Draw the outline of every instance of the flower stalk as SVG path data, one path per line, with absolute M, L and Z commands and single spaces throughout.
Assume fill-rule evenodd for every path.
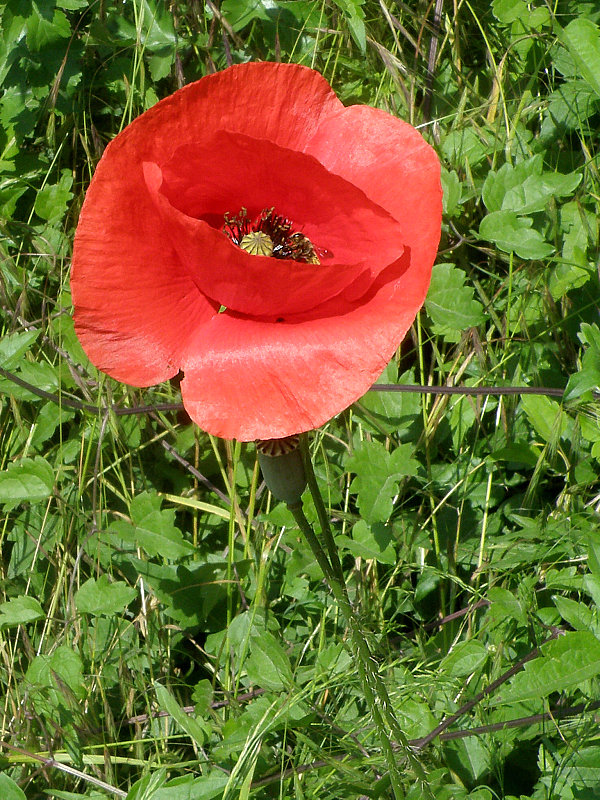
M 377 732 L 389 772 L 390 781 L 396 800 L 403 798 L 402 777 L 397 751 L 400 750 L 409 762 L 420 783 L 423 796 L 433 798 L 424 769 L 412 749 L 394 714 L 386 687 L 378 671 L 377 663 L 373 657 L 356 613 L 349 598 L 341 564 L 323 501 L 317 483 L 310 456 L 307 434 L 300 436 L 299 451 L 302 457 L 306 482 L 313 498 L 319 519 L 325 550 L 304 513 L 300 495 L 286 503 L 315 557 L 347 623 L 364 696 Z M 270 479 L 263 473 L 268 486 Z M 297 478 L 293 477 L 293 484 L 297 486 Z M 282 479 L 279 474 L 277 490 Z

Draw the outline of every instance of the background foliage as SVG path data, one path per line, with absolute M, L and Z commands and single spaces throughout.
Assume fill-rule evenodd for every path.
M 402 726 L 418 749 L 436 798 L 592 800 L 600 784 L 600 739 L 595 711 L 600 705 L 600 532 L 600 412 L 594 390 L 600 383 L 600 349 L 598 265 L 600 76 L 600 9 L 585 0 L 457 0 L 435 3 L 362 0 L 123 0 L 7 0 L 0 5 L 0 276 L 3 336 L 0 342 L 0 489 L 2 553 L 0 628 L 2 739 L 0 794 L 5 799 L 126 797 L 132 800 L 203 800 L 211 798 L 387 798 L 390 792 L 378 743 L 369 723 L 341 618 L 287 509 L 272 504 L 261 484 L 253 448 L 210 439 L 181 414 L 176 384 L 137 392 L 96 373 L 73 335 L 68 277 L 70 246 L 84 192 L 105 144 L 136 116 L 185 83 L 233 63 L 262 59 L 300 62 L 321 70 L 345 103 L 373 103 L 420 126 L 442 158 L 445 201 L 443 238 L 426 307 L 381 381 L 438 385 L 550 387 L 559 395 L 441 396 L 373 392 L 313 436 L 314 459 L 352 593 Z M 406 797 L 418 797 L 407 769 Z

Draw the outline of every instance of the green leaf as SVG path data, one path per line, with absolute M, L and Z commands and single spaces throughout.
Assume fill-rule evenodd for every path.
M 40 334 L 40 330 L 32 330 L 23 332 L 8 334 L 0 338 L 0 364 L 5 370 L 10 370 L 21 362 L 25 353 L 29 351 Z
M 33 458 L 25 458 L 9 464 L 8 468 L 0 473 L 0 502 L 12 508 L 19 503 L 24 501 L 37 502 L 44 500 L 52 495 L 55 477 L 53 469 L 44 458 L 37 456 Z
M 520 405 L 537 433 L 545 442 L 553 444 L 557 441 L 559 437 L 564 435 L 571 426 L 570 421 L 560 404 L 548 396 L 524 395 L 521 399 Z
M 529 217 L 520 217 L 514 211 L 502 210 L 492 212 L 484 217 L 480 224 L 479 233 L 481 237 L 495 243 L 501 251 L 508 252 L 513 252 L 525 259 L 543 259 L 554 252 L 554 248 L 544 240 L 543 236 L 536 230 L 532 228 L 533 222 Z
M 350 487 L 350 491 L 358 494 L 358 504 L 363 518 L 369 523 L 387 521 L 392 513 L 393 499 L 397 493 L 400 480 L 405 477 L 416 475 L 419 467 L 418 462 L 412 458 L 413 447 L 407 444 L 401 445 L 390 453 L 381 443 L 373 441 L 363 441 L 346 460 L 346 468 L 357 474 Z
M 181 532 L 174 524 L 175 511 L 171 510 L 161 510 L 162 499 L 155 494 L 144 492 L 133 498 L 130 509 L 133 525 L 122 522 L 116 523 L 111 526 L 125 541 L 133 542 L 144 549 L 149 556 L 155 556 L 159 555 L 167 559 L 174 560 L 190 554 L 195 551 L 193 545 L 185 540 Z
M 397 555 L 392 545 L 393 537 L 393 532 L 391 528 L 380 523 L 374 523 L 370 527 L 365 520 L 361 520 L 354 525 L 352 532 L 352 538 L 343 535 L 336 537 L 336 542 L 357 557 L 369 560 L 376 560 L 382 563 L 393 565 L 397 563 Z
M 0 796 L 4 800 L 27 800 L 26 796 L 19 786 L 3 771 L 0 775 Z
M 137 596 L 137 592 L 122 581 L 110 582 L 107 575 L 102 574 L 98 579 L 91 578 L 86 581 L 75 594 L 75 602 L 78 610 L 82 613 L 88 613 L 94 616 L 111 615 L 121 611 Z
M 431 282 L 425 304 L 426 311 L 433 323 L 433 330 L 451 342 L 458 342 L 465 329 L 476 326 L 484 322 L 485 318 L 482 305 L 474 299 L 473 288 L 464 284 L 468 277 L 464 271 L 450 264 L 436 264 L 433 269 Z
M 542 655 L 526 664 L 523 671 L 512 679 L 509 686 L 501 695 L 501 702 L 506 703 L 521 700 L 543 698 L 554 692 L 561 692 L 580 687 L 583 682 L 600 675 L 600 641 L 589 631 L 569 632 L 542 646 L 541 651 Z
M 197 745 L 202 746 L 208 737 L 209 733 L 204 724 L 199 721 L 185 712 L 176 700 L 166 688 L 156 681 L 154 687 L 158 703 L 161 708 L 169 714 L 172 718 Z
M 71 35 L 70 25 L 64 13 L 59 10 L 51 10 L 43 0 L 40 4 L 32 3 L 31 12 L 27 18 L 27 45 L 30 51 L 39 52 L 48 46 L 67 38 Z
M 552 600 L 555 606 L 564 620 L 576 630 L 590 631 L 594 624 L 594 615 L 591 609 L 584 604 L 568 598 L 560 596 L 553 596 Z
M 46 707 L 48 703 L 56 708 L 71 704 L 71 700 L 65 689 L 66 687 L 77 699 L 83 699 L 86 695 L 86 688 L 83 681 L 83 666 L 79 654 L 71 648 L 65 645 L 61 645 L 50 655 L 40 655 L 35 657 L 26 672 L 25 679 L 34 695 L 37 701 L 35 706 Z
M 569 378 L 565 392 L 564 401 L 576 399 L 590 390 L 594 390 L 600 388 L 600 329 L 596 324 L 582 323 L 578 336 L 583 345 L 587 347 L 582 357 L 582 365 L 580 370 Z
M 40 603 L 36 598 L 26 595 L 13 598 L 5 603 L 0 604 L 0 628 L 13 627 L 40 619 L 45 617 L 45 613 Z
M 443 203 L 444 215 L 451 217 L 455 215 L 459 209 L 461 197 L 461 184 L 458 175 L 455 171 L 448 171 L 442 167 L 441 177 L 443 192 Z
M 440 667 L 444 674 L 446 674 L 457 677 L 464 677 L 472 674 L 488 659 L 488 653 L 485 646 L 480 642 L 476 640 L 459 642 L 441 662 Z
M 267 631 L 263 631 L 258 635 L 252 636 L 250 640 L 250 654 L 245 663 L 249 679 L 258 686 L 263 688 L 279 690 L 290 686 L 292 682 L 292 672 L 289 657 L 275 637 Z
M 375 428 L 400 435 L 402 431 L 407 429 L 414 421 L 420 418 L 420 399 L 418 393 L 389 392 L 369 391 L 357 404 L 358 411 L 367 421 L 376 423 Z M 398 376 L 398 367 L 396 361 L 391 361 L 376 382 L 378 384 L 416 384 L 413 369 Z M 365 410 L 370 413 L 365 414 Z
M 558 198 L 570 195 L 583 179 L 581 173 L 564 174 L 553 172 L 543 172 L 543 160 L 540 153 L 532 158 L 514 165 L 506 163 L 496 172 L 489 172 L 483 187 L 482 196 L 488 211 L 512 211 L 520 215 L 543 211 L 552 197 Z
M 559 38 L 567 48 L 577 65 L 581 74 L 585 79 L 598 97 L 600 97 L 600 30 L 591 20 L 580 18 L 572 21 L 563 29 L 556 25 Z
M 525 16 L 531 13 L 525 0 L 493 0 L 492 7 L 492 11 L 495 17 L 501 22 L 508 25 Z
M 65 170 L 58 183 L 53 185 L 48 185 L 39 191 L 36 198 L 34 207 L 36 214 L 43 219 L 53 224 L 61 221 L 67 209 L 68 204 L 74 195 L 70 190 L 73 182 L 72 176 Z

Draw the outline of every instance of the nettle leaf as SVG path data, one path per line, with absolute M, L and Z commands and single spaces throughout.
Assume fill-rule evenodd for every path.
M 0 473 L 0 502 L 11 508 L 21 502 L 27 501 L 32 502 L 39 502 L 51 496 L 53 489 L 55 476 L 52 467 L 44 458 L 37 456 L 33 458 L 25 458 L 9 464 L 8 468 Z
M 45 617 L 45 613 L 40 603 L 36 598 L 25 595 L 13 598 L 5 603 L 0 604 L 0 629 L 28 623 Z
M 590 20 L 581 18 L 573 20 L 562 31 L 557 25 L 556 28 L 560 39 L 567 48 L 574 60 L 580 72 L 599 98 L 600 96 L 600 29 Z
M 393 500 L 397 493 L 399 483 L 404 477 L 415 476 L 418 471 L 419 464 L 412 456 L 414 449 L 410 444 L 401 445 L 391 452 L 387 451 L 381 443 L 365 441 L 346 459 L 346 468 L 356 474 L 350 487 L 350 491 L 358 494 L 358 505 L 362 516 L 368 523 L 388 521 L 393 509 Z
M 443 336 L 449 341 L 458 343 L 465 329 L 476 326 L 484 322 L 485 317 L 481 303 L 474 299 L 473 288 L 464 284 L 468 277 L 465 272 L 451 264 L 436 264 L 433 269 L 431 282 L 425 304 L 426 310 L 433 323 L 434 332 Z
M 114 523 L 111 528 L 126 541 L 134 543 L 144 549 L 150 557 L 159 555 L 168 559 L 174 560 L 190 554 L 194 551 L 193 545 L 185 540 L 181 532 L 174 524 L 175 512 L 171 510 L 161 510 L 162 499 L 155 494 L 144 492 L 132 499 L 130 510 L 133 525 L 123 522 Z
M 600 675 L 600 641 L 589 631 L 569 632 L 542 646 L 542 655 L 526 664 L 523 671 L 515 676 L 506 690 L 502 692 L 500 701 L 504 703 L 546 697 L 552 693 L 580 687 L 583 682 Z
M 480 224 L 479 233 L 482 238 L 495 243 L 499 249 L 507 253 L 514 252 L 524 259 L 543 259 L 554 253 L 554 248 L 546 242 L 540 232 L 532 228 L 533 222 L 529 217 L 520 217 L 514 211 L 502 210 L 492 212 L 484 217 Z
M 75 602 L 78 610 L 82 613 L 88 613 L 94 616 L 111 615 L 121 611 L 136 597 L 137 592 L 122 581 L 110 582 L 107 575 L 102 575 L 97 579 L 91 578 L 86 581 L 75 594 Z
M 263 688 L 272 689 L 283 689 L 290 686 L 292 682 L 292 670 L 288 656 L 277 639 L 267 631 L 263 631 L 259 635 L 250 637 L 250 654 L 245 663 L 248 676 L 253 683 Z

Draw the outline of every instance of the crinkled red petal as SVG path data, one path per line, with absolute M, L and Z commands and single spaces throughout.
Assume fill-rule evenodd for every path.
M 369 200 L 362 191 L 338 176 L 328 173 L 314 157 L 282 148 L 268 141 L 222 132 L 213 137 L 207 144 L 180 148 L 170 162 L 164 166 L 144 164 L 148 188 L 182 263 L 204 293 L 228 308 L 254 316 L 296 313 L 309 309 L 336 295 L 363 273 L 363 281 L 368 287 L 379 272 L 401 255 L 400 226 L 392 217 Z M 326 250 L 319 266 L 272 258 L 250 255 L 231 243 L 221 230 L 226 212 L 237 213 L 244 206 L 253 219 L 264 209 L 274 207 L 277 213 L 293 221 L 294 229 L 302 232 L 319 251 Z
M 321 122 L 317 131 L 305 148 L 305 152 L 312 154 L 330 171 L 341 176 L 364 191 L 368 197 L 391 214 L 399 223 L 402 229 L 402 241 L 411 251 L 413 260 L 429 274 L 438 248 L 441 226 L 442 198 L 439 160 L 434 150 L 411 125 L 381 110 L 367 106 L 351 106 L 329 116 Z
M 318 427 L 363 395 L 382 371 L 413 321 L 418 308 L 413 298 L 424 296 L 428 285 L 427 269 L 409 271 L 406 266 L 411 254 L 407 253 L 381 276 L 362 303 L 346 306 L 344 313 L 304 318 L 292 323 L 262 322 L 225 313 L 215 318 L 203 328 L 191 343 L 183 365 L 185 375 L 181 385 L 184 404 L 192 419 L 202 428 L 218 436 L 248 441 L 257 438 L 279 438 Z M 340 302 L 336 298 L 330 302 L 332 306 Z
M 298 65 L 254 63 L 241 65 L 207 77 L 180 90 L 137 118 L 107 146 L 87 193 L 75 238 L 71 280 L 77 333 L 86 352 L 95 365 L 117 379 L 135 385 L 153 385 L 177 373 L 188 336 L 214 314 L 214 304 L 200 293 L 174 250 L 156 212 L 143 178 L 142 163 L 168 160 L 179 146 L 202 141 L 222 128 L 273 141 L 283 146 L 301 149 L 325 116 L 343 107 L 329 85 L 317 72 Z

